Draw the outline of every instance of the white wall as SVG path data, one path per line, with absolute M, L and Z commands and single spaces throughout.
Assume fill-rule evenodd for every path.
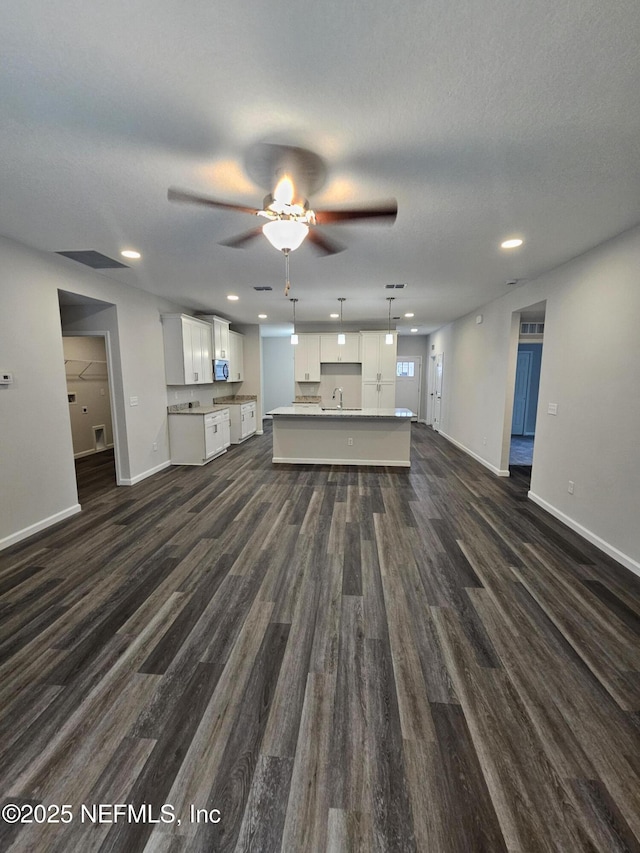
M 444 351 L 442 433 L 497 472 L 506 470 L 517 343 L 517 312 L 546 299 L 545 331 L 531 490 L 531 497 L 631 569 L 640 572 L 640 526 L 638 522 L 638 497 L 640 493 L 640 337 L 636 326 L 640 313 L 640 229 L 634 229 L 462 318 L 429 336 L 435 352 Z M 546 413 L 549 402 L 558 403 L 557 417 Z M 576 482 L 574 495 L 567 493 L 568 480 Z M 483 315 L 483 323 L 476 324 L 476 315 Z
M 118 381 L 123 452 L 122 466 L 125 482 L 134 482 L 169 463 L 161 311 L 175 311 L 177 307 L 142 291 L 119 284 L 100 274 L 49 253 L 37 252 L 5 238 L 0 239 L 0 367 L 15 374 L 15 384 L 0 389 L 0 547 L 7 546 L 79 510 L 66 390 L 58 289 L 113 304 L 115 308 L 104 307 L 102 316 L 91 307 L 78 309 L 66 325 L 75 331 L 111 330 L 111 340 L 122 374 L 111 378 Z M 138 407 L 128 406 L 130 396 L 138 396 Z M 153 441 L 158 442 L 158 451 L 152 451 Z M 115 336 L 112 323 L 117 316 Z
M 290 342 L 290 337 L 265 337 L 261 339 L 262 347 L 264 411 L 265 413 L 278 406 L 290 406 L 294 398 L 294 348 Z
M 0 369 L 14 373 L 14 384 L 0 387 L 0 548 L 26 535 L 79 511 L 68 408 L 56 280 L 45 261 L 14 243 L 0 238 Z

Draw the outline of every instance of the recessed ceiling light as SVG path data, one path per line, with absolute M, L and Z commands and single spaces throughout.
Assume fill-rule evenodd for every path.
M 339 314 L 337 313 L 332 313 L 328 316 L 330 316 L 330 318 L 335 319 L 339 318 Z
M 239 299 L 239 297 L 237 295 L 233 294 L 229 294 L 228 293 L 227 298 L 229 301 L 238 301 Z
M 267 315 L 265 314 L 259 314 L 258 317 L 260 319 L 267 319 Z
M 418 328 L 411 328 L 411 330 L 409 330 L 413 333 L 417 333 L 418 332 Z
M 124 257 L 131 259 L 141 259 L 141 254 L 134 250 L 123 250 L 120 254 Z
M 406 313 L 404 315 L 405 318 L 412 318 L 414 317 L 414 313 L 410 312 Z
M 523 244 L 523 240 L 519 238 L 514 238 L 503 241 L 500 246 L 505 249 L 517 248 Z

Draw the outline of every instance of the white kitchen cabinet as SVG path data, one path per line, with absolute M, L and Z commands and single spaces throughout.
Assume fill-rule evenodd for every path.
M 395 386 L 396 370 L 397 340 L 397 333 L 393 331 L 393 344 L 385 344 L 386 332 L 361 332 L 362 379 L 363 383 L 369 381 L 377 382 L 384 381 L 392 381 Z
M 370 408 L 391 409 L 395 408 L 395 382 L 391 381 L 366 381 L 362 383 L 362 408 L 366 409 Z
M 320 335 L 320 363 L 360 363 L 360 333 L 345 333 L 345 344 L 339 345 L 337 341 L 337 333 L 333 334 L 324 334 Z
M 321 377 L 320 362 L 320 334 L 300 334 L 298 337 L 299 343 L 294 346 L 294 374 L 296 382 L 319 382 Z
M 176 414 L 172 413 L 168 414 L 171 458 L 172 464 L 197 465 L 203 465 L 225 452 L 230 443 L 229 424 L 229 409 L 203 414 L 193 412 L 186 414 Z
M 245 440 L 256 432 L 256 401 L 250 401 L 245 403 L 230 405 L 230 422 L 231 444 L 240 444 Z
M 229 322 L 221 318 L 213 317 L 213 324 L 214 358 L 219 359 L 229 359 Z
M 242 334 L 229 330 L 228 334 L 229 340 L 229 382 L 236 382 L 243 381 L 244 377 L 244 337 Z
M 212 354 L 212 327 L 208 322 L 183 314 L 162 315 L 165 362 L 165 376 L 167 385 L 180 385 L 209 384 L 213 382 Z
M 200 319 L 205 320 L 211 324 L 212 328 L 213 350 L 213 359 L 230 359 L 229 321 L 215 315 L 205 314 L 207 315 L 200 315 Z

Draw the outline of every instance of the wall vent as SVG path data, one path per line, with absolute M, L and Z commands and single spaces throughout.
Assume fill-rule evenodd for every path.
M 520 327 L 520 331 L 522 335 L 542 335 L 544 332 L 544 322 L 522 322 Z
M 252 288 L 256 291 L 263 292 L 271 291 L 274 289 L 270 286 L 255 286 Z
M 406 285 L 405 283 L 399 283 L 395 284 L 387 284 L 385 285 L 385 289 L 403 289 L 407 286 Z
M 95 269 L 124 268 L 129 268 L 127 265 L 106 256 L 94 250 L 85 250 L 81 251 L 60 251 L 55 253 L 63 256 Z

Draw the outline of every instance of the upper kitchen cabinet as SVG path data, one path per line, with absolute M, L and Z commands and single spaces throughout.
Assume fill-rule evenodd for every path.
M 301 334 L 298 336 L 299 342 L 295 347 L 294 360 L 294 373 L 296 382 L 319 382 L 321 377 L 320 364 L 320 335 L 316 334 Z
M 337 341 L 337 333 L 333 334 L 324 334 L 320 335 L 320 363 L 358 363 L 361 361 L 360 354 L 360 333 L 345 333 L 345 345 L 339 345 Z
M 170 315 L 162 315 L 166 382 L 169 385 L 209 384 L 213 382 L 212 349 L 212 327 L 208 322 L 183 314 L 174 314 Z
M 214 315 L 201 315 L 201 319 L 205 320 L 213 326 L 213 359 L 230 359 L 229 321 Z
M 229 330 L 228 334 L 229 338 L 229 382 L 235 382 L 244 381 L 244 337 L 242 334 Z
M 396 374 L 397 333 L 392 331 L 393 343 L 388 345 L 385 341 L 386 332 L 360 332 L 362 371 L 362 382 L 370 381 L 377 382 L 386 380 L 395 382 Z

